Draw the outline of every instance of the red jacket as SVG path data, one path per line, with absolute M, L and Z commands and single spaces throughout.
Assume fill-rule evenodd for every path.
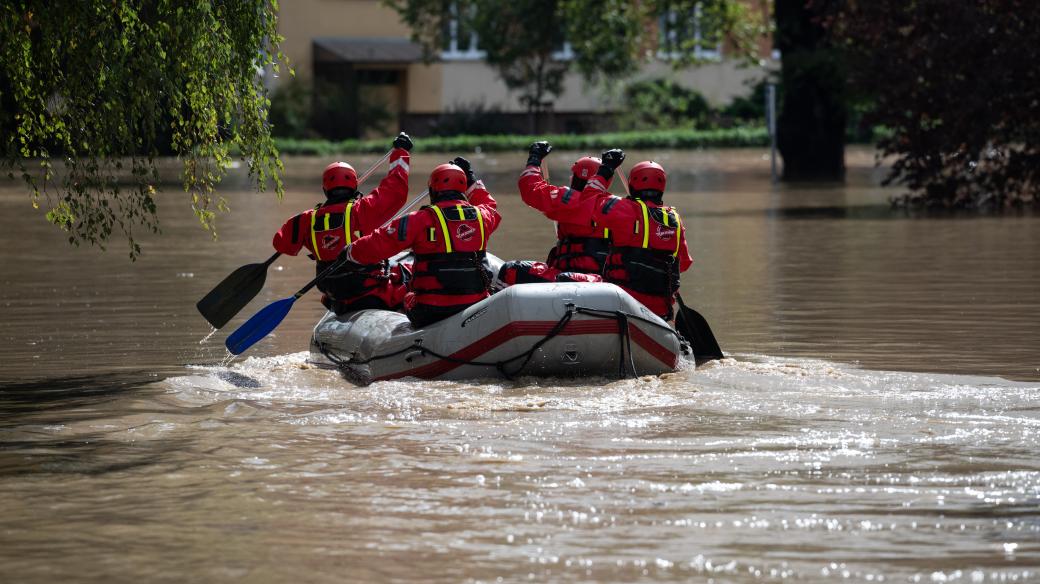
M 351 260 L 360 263 L 372 263 L 381 261 L 409 248 L 416 254 L 410 286 L 416 303 L 437 306 L 470 305 L 488 296 L 488 277 L 483 271 L 483 257 L 488 240 L 501 221 L 496 202 L 481 182 L 477 181 L 469 190 L 469 200 L 444 200 L 410 213 L 391 224 L 355 241 L 348 251 Z
M 687 270 L 693 262 L 688 250 L 684 226 L 678 213 L 674 208 L 638 199 L 616 197 L 608 194 L 602 177 L 593 176 L 585 190 L 597 191 L 600 195 L 584 200 L 572 210 L 575 220 L 591 221 L 597 226 L 609 229 L 612 243 L 611 253 L 604 271 L 605 280 L 620 286 L 656 314 L 666 318 L 671 316 L 675 293 L 678 289 L 679 273 Z
M 286 221 L 273 238 L 273 247 L 281 253 L 294 256 L 306 248 L 317 262 L 317 272 L 321 271 L 340 254 L 349 242 L 371 232 L 386 223 L 406 201 L 408 192 L 409 154 L 405 149 L 394 149 L 391 154 L 388 174 L 377 187 L 367 194 L 351 201 L 328 202 L 298 214 Z M 347 266 L 319 284 L 318 288 L 341 303 L 348 303 L 369 295 L 392 298 L 391 286 L 379 264 L 361 266 Z
M 550 254 L 548 263 L 558 270 L 600 274 L 608 245 L 595 246 L 595 242 L 584 241 L 591 239 L 609 243 L 609 232 L 602 227 L 595 226 L 586 218 L 577 218 L 573 212 L 573 207 L 600 194 L 599 190 L 586 188 L 579 193 L 568 187 L 551 185 L 544 180 L 539 166 L 530 165 L 521 174 L 518 185 L 522 200 L 529 206 L 543 213 L 547 218 L 556 221 L 557 245 Z

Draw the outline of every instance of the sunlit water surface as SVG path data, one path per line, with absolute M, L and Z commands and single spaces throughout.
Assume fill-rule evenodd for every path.
M 62 236 L 44 224 L 17 184 L 2 186 L 0 325 L 0 580 L 5 582 L 96 581 L 377 581 L 614 580 L 1006 582 L 1040 580 L 1040 250 L 1036 216 L 913 217 L 889 211 L 867 152 L 851 152 L 849 184 L 824 187 L 770 186 L 761 152 L 651 153 L 671 170 L 669 199 L 683 210 L 696 263 L 683 280 L 683 296 L 705 316 L 731 358 L 700 369 L 641 379 L 390 382 L 359 388 L 307 363 L 306 339 L 321 310 L 310 296 L 299 303 L 274 336 L 228 367 L 222 366 L 224 334 L 271 300 L 288 296 L 314 273 L 304 259 L 282 258 L 270 272 L 265 291 L 227 328 L 200 344 L 211 328 L 194 312 L 194 303 L 235 266 L 266 258 L 270 234 L 286 216 L 315 202 L 313 181 L 327 160 L 288 161 L 293 171 L 285 204 L 228 185 L 233 214 L 223 220 L 216 244 L 200 232 L 171 187 L 162 204 L 164 236 L 145 238 L 145 256 L 129 266 L 119 242 L 106 254 L 65 247 Z M 514 184 L 518 158 L 474 157 L 499 197 L 505 221 L 491 248 L 504 257 L 540 257 L 551 242 L 551 227 L 519 202 Z M 419 157 L 412 191 L 439 159 Z

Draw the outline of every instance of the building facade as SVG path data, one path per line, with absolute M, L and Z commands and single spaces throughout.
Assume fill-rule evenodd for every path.
M 477 110 L 494 113 L 515 131 L 526 129 L 526 108 L 484 60 L 479 39 L 453 25 L 446 32 L 444 48 L 433 63 L 424 63 L 421 47 L 410 40 L 410 30 L 394 10 L 378 0 L 282 0 L 278 27 L 284 38 L 282 48 L 300 83 L 313 84 L 316 93 L 329 93 L 337 88 L 343 90 L 342 108 L 359 113 L 345 118 L 340 133 L 344 138 L 368 134 L 385 135 L 403 127 L 417 135 L 429 134 L 442 120 Z M 665 77 L 702 93 L 712 105 L 724 105 L 737 96 L 748 95 L 751 84 L 762 78 L 770 65 L 768 50 L 763 46 L 764 67 L 748 67 L 725 57 L 722 50 L 705 52 L 706 64 L 675 71 L 669 62 L 665 32 L 657 58 L 625 82 Z M 602 116 L 616 113 L 620 105 L 621 86 L 588 85 L 578 73 L 570 72 L 565 77 L 562 94 L 554 100 L 544 130 L 556 132 L 578 132 L 601 127 Z M 556 58 L 570 59 L 570 46 L 563 42 Z M 276 90 L 288 76 L 270 79 L 270 87 Z

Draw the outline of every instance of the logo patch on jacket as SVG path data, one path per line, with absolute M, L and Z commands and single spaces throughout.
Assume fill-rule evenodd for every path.
M 664 227 L 658 224 L 656 231 L 656 236 L 660 239 L 664 241 L 668 241 L 675 235 L 676 229 L 674 228 Z
M 463 223 L 458 226 L 456 231 L 456 235 L 459 240 L 464 241 L 469 241 L 473 237 L 477 230 L 471 226 L 467 224 Z
M 328 249 L 332 248 L 339 243 L 341 239 L 339 235 L 328 234 L 322 236 L 321 243 L 323 248 Z

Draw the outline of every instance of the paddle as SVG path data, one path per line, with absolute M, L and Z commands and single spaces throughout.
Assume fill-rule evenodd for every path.
M 239 355 L 272 332 L 281 322 L 289 312 L 296 300 L 302 296 L 327 276 L 344 264 L 348 260 L 344 258 L 338 260 L 331 264 L 306 285 L 291 297 L 276 301 L 268 305 L 244 323 L 227 338 L 225 344 L 228 351 L 235 355 Z M 384 227 L 405 214 L 428 194 L 428 188 L 417 196 L 389 220 L 383 224 L 380 228 Z
M 281 254 L 276 253 L 264 262 L 245 265 L 235 270 L 197 303 L 197 308 L 204 318 L 216 329 L 220 329 L 260 292 L 265 282 L 268 268 Z M 359 186 L 383 163 L 388 159 L 392 151 L 388 152 L 365 171 L 358 180 Z
M 698 312 L 686 306 L 681 296 L 676 294 L 679 307 L 675 321 L 676 330 L 690 343 L 694 354 L 695 362 L 699 365 L 711 360 L 725 358 L 705 318 Z
M 710 360 L 725 358 L 707 321 L 700 313 L 686 306 L 681 296 L 677 292 L 676 297 L 678 301 L 679 309 L 676 313 L 675 324 L 676 330 L 689 342 L 694 353 L 695 362 L 699 365 Z M 620 166 L 617 170 L 618 176 L 626 192 L 630 192 L 627 178 Z
M 262 289 L 266 279 L 267 269 L 281 254 L 276 252 L 263 263 L 254 263 L 240 267 L 233 272 L 197 303 L 197 308 L 202 315 L 214 328 L 218 329 L 222 327 L 250 301 Z

